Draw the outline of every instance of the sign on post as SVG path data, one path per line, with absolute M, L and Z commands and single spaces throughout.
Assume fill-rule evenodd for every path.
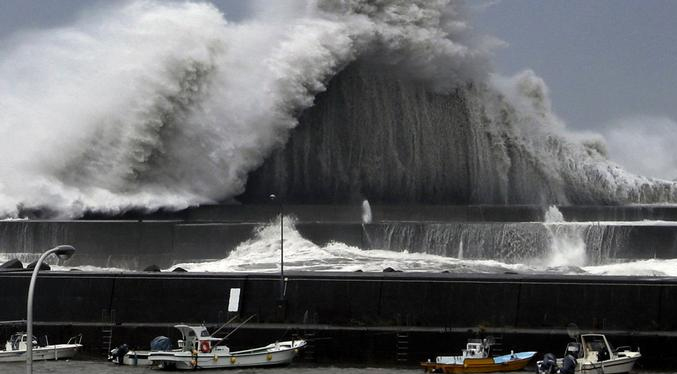
M 230 291 L 228 306 L 228 312 L 238 312 L 239 310 L 239 305 L 241 288 L 231 288 Z

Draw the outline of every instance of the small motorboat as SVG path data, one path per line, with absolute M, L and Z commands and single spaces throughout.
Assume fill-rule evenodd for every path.
M 620 347 L 614 350 L 609 343 L 605 335 L 601 334 L 582 334 L 576 341 L 568 343 L 563 358 L 557 359 L 551 353 L 545 354 L 544 359 L 537 362 L 537 369 L 539 374 L 552 374 L 556 373 L 565 374 L 589 374 L 602 372 L 606 374 L 627 373 L 631 371 L 635 363 L 641 356 L 639 350 L 633 352 L 629 346 Z
M 165 351 L 157 350 L 151 350 L 148 355 L 148 360 L 152 365 L 162 369 L 174 369 L 185 370 L 219 368 L 236 368 L 287 365 L 291 363 L 296 354 L 307 344 L 304 340 L 297 340 L 277 342 L 262 347 L 238 351 L 230 351 L 229 347 L 222 344 L 224 339 L 211 336 L 205 326 L 175 325 L 182 335 L 182 339 L 178 341 L 178 349 Z
M 33 337 L 32 360 L 54 360 L 72 358 L 82 346 L 81 341 L 83 335 L 78 335 L 70 338 L 66 344 L 50 345 L 45 336 L 45 345 L 39 345 L 37 339 Z M 6 343 L 5 350 L 0 350 L 0 362 L 17 362 L 26 361 L 27 344 L 28 338 L 27 334 L 23 332 L 19 332 L 12 335 Z
M 422 362 L 421 365 L 427 373 L 479 373 L 502 372 L 522 370 L 536 353 L 535 351 L 521 352 L 491 357 L 491 348 L 492 344 L 490 339 L 470 339 L 467 344 L 466 349 L 462 350 L 462 355 L 458 356 L 440 356 L 436 357 L 435 362 Z
M 110 351 L 108 358 L 109 361 L 119 365 L 142 366 L 148 366 L 152 363 L 148 359 L 150 351 L 146 350 L 130 350 L 127 344 L 123 344 L 117 347 Z

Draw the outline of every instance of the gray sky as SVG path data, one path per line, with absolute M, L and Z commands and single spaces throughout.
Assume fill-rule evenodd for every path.
M 668 178 L 677 177 L 677 91 L 677 0 L 579 0 L 557 1 L 523 0 L 497 1 L 488 0 L 483 2 L 468 2 L 476 9 L 481 4 L 494 4 L 474 13 L 474 26 L 479 32 L 496 36 L 510 45 L 495 52 L 495 70 L 502 74 L 511 74 L 527 68 L 532 69 L 548 83 L 555 112 L 565 120 L 570 128 L 603 133 L 609 141 L 610 157 L 635 172 Z M 103 0 L 2 0 L 0 4 L 0 40 L 21 29 L 52 27 L 71 22 L 82 8 Z M 244 0 L 214 0 L 230 19 L 241 17 L 247 6 Z M 665 144 L 657 146 L 648 147 L 657 137 Z M 653 137 L 651 141 L 637 142 L 637 136 Z M 656 137 L 659 131 L 667 134 Z
M 677 1 L 665 0 L 606 0 L 602 1 L 572 0 L 563 1 L 509 0 L 511 1 L 485 1 L 486 9 L 475 13 L 474 26 L 478 31 L 495 36 L 507 42 L 509 46 L 497 51 L 494 61 L 496 71 L 502 74 L 512 74 L 526 68 L 532 69 L 545 80 L 550 89 L 554 110 L 572 129 L 600 132 L 607 138 L 610 158 L 636 173 L 669 179 L 677 178 L 677 36 Z
M 544 78 L 550 88 L 555 109 L 575 128 L 594 128 L 607 121 L 634 115 L 665 115 L 677 120 L 677 22 L 677 1 L 655 0 L 592 1 L 584 0 L 552 1 L 513 0 L 498 2 L 475 16 L 475 29 L 497 36 L 510 45 L 497 52 L 495 62 L 498 72 L 512 73 L 528 67 Z

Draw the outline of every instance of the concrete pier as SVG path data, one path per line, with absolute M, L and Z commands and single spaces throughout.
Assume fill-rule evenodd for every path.
M 669 224 L 646 225 L 629 223 L 589 224 L 574 226 L 567 224 L 552 224 L 548 226 L 538 222 L 436 222 L 382 221 L 364 225 L 359 222 L 337 221 L 318 222 L 298 221 L 295 226 L 301 236 L 319 245 L 335 241 L 364 249 L 383 249 L 395 251 L 423 252 L 449 257 L 456 257 L 462 244 L 464 259 L 491 259 L 511 263 L 537 258 L 547 258 L 553 239 L 560 235 L 578 238 L 585 243 L 588 261 L 591 265 L 612 262 L 617 259 L 677 258 L 677 225 Z M 0 221 L 0 252 L 11 258 L 15 257 L 26 263 L 34 261 L 43 250 L 66 242 L 78 248 L 78 255 L 68 262 L 68 266 L 87 265 L 110 268 L 141 270 L 152 264 L 165 268 L 184 262 L 196 262 L 226 258 L 238 245 L 254 237 L 256 229 L 263 223 L 251 222 L 211 222 L 170 220 L 114 221 L 106 220 L 50 221 Z
M 561 353 L 568 339 L 565 328 L 570 323 L 576 323 L 582 330 L 608 333 L 613 345 L 641 345 L 645 367 L 666 367 L 677 362 L 677 279 L 669 278 L 572 276 L 480 275 L 395 273 L 324 273 L 294 272 L 287 274 L 286 302 L 280 308 L 277 274 L 236 273 L 121 273 L 45 272 L 40 274 L 36 292 L 35 318 L 40 328 L 57 336 L 86 332 L 86 348 L 92 353 L 100 352 L 103 328 L 114 328 L 113 345 L 125 343 L 143 348 L 154 335 L 173 334 L 171 326 L 177 323 L 204 323 L 214 327 L 228 320 L 227 304 L 230 288 L 241 288 L 240 316 L 256 315 L 232 343 L 245 345 L 294 336 L 310 336 L 313 340 L 313 361 L 329 362 L 414 364 L 436 354 L 457 352 L 465 339 L 480 334 L 502 336 L 506 349 Z M 25 301 L 29 275 L 24 272 L 0 272 L 0 320 L 18 320 L 25 314 Z M 397 339 L 407 339 L 406 360 L 397 362 L 398 352 Z

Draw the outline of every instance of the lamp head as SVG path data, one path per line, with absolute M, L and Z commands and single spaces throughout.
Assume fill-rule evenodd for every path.
M 75 248 L 69 245 L 60 245 L 55 248 L 56 249 L 54 253 L 55 253 L 58 258 L 62 260 L 66 260 L 70 258 L 74 253 L 75 252 Z
M 269 196 L 270 200 L 274 200 L 276 199 L 276 195 L 274 194 L 270 194 Z

